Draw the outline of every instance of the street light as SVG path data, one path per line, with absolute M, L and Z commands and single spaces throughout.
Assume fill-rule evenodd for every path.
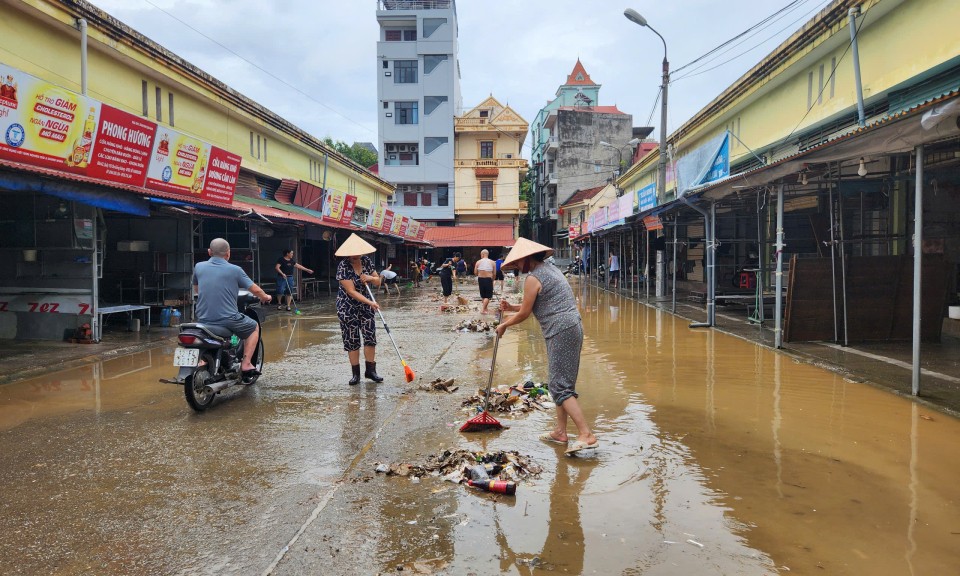
M 627 146 L 631 146 L 632 147 L 637 145 L 642 141 L 638 138 L 633 138 L 624 145 L 619 147 L 609 143 L 605 141 L 600 141 L 599 145 L 615 149 L 618 153 L 618 165 L 617 176 L 619 177 L 620 173 L 620 169 L 622 169 L 622 149 Z
M 629 8 L 624 11 L 624 16 L 629 20 L 654 32 L 663 42 L 664 50 L 664 56 L 662 64 L 661 109 L 660 135 L 658 167 L 658 194 L 665 194 L 666 188 L 666 152 L 667 136 L 666 132 L 669 76 L 669 65 L 667 57 L 667 48 L 665 40 L 662 35 L 650 26 L 644 17 L 633 9 Z
M 624 16 L 629 20 L 643 27 L 647 27 L 661 39 L 664 49 L 664 56 L 662 64 L 661 109 L 660 136 L 659 148 L 657 194 L 663 196 L 666 191 L 666 157 L 667 135 L 666 129 L 667 119 L 668 92 L 669 78 L 669 65 L 667 55 L 667 45 L 662 35 L 650 26 L 644 17 L 630 7 L 624 10 Z M 657 259 L 657 273 L 656 296 L 660 297 L 664 295 L 664 285 L 663 281 L 664 271 L 662 252 L 658 250 Z

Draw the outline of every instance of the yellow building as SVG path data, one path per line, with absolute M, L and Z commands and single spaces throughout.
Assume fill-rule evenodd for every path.
M 530 125 L 508 106 L 504 106 L 492 96 L 462 116 L 455 118 L 455 211 L 457 224 L 510 224 L 516 234 L 520 215 L 527 213 L 527 203 L 519 199 L 520 183 L 525 177 L 528 169 L 527 161 L 521 156 L 522 146 Z

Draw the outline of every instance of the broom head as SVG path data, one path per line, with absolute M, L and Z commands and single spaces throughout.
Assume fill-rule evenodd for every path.
M 405 379 L 408 384 L 409 383 L 413 382 L 415 378 L 415 374 L 413 370 L 404 362 L 403 367 L 404 365 L 404 369 Z
M 462 432 L 477 432 L 489 430 L 498 430 L 504 428 L 502 424 L 487 412 L 485 410 L 476 416 L 467 420 L 459 429 Z

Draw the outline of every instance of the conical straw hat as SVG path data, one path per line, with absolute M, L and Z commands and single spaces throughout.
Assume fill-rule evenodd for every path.
M 347 238 L 334 254 L 339 257 L 345 257 L 363 255 L 376 252 L 376 248 L 354 233 Z
M 514 245 L 502 263 L 500 268 L 505 268 L 516 267 L 518 261 L 528 256 L 542 252 L 546 252 L 545 257 L 551 256 L 554 252 L 554 250 L 546 246 L 521 237 L 516 240 Z

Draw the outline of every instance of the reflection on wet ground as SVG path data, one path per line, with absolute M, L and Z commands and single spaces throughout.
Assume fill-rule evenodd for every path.
M 268 367 L 257 386 L 230 390 L 207 414 L 192 414 L 178 387 L 156 383 L 171 374 L 171 346 L 0 387 L 0 490 L 4 495 L 0 520 L 0 574 L 223 574 L 378 573 L 404 568 L 412 573 L 539 574 L 948 574 L 960 564 L 960 489 L 954 440 L 960 433 L 958 420 L 738 339 L 708 330 L 689 329 L 684 319 L 575 283 L 586 335 L 578 387 L 583 407 L 602 442 L 596 454 L 574 459 L 535 438 L 552 424 L 552 411 L 500 418 L 512 427 L 496 434 L 459 435 L 460 401 L 485 383 L 493 345 L 491 335 L 452 331 L 467 315 L 437 314 L 426 289 L 387 301 L 385 313 L 404 354 L 423 381 L 454 376 L 462 389 L 452 395 L 423 392 L 402 384 L 402 370 L 387 341 L 377 348 L 386 384 L 347 387 L 348 370 L 331 302 L 306 307 L 303 316 L 274 316 L 264 325 Z M 520 486 L 516 498 L 495 497 L 428 477 L 419 482 L 373 475 L 374 461 L 416 461 L 447 446 L 476 449 L 515 449 L 531 456 L 546 469 L 540 479 Z M 546 380 L 545 345 L 533 320 L 507 332 L 499 348 L 496 384 Z

